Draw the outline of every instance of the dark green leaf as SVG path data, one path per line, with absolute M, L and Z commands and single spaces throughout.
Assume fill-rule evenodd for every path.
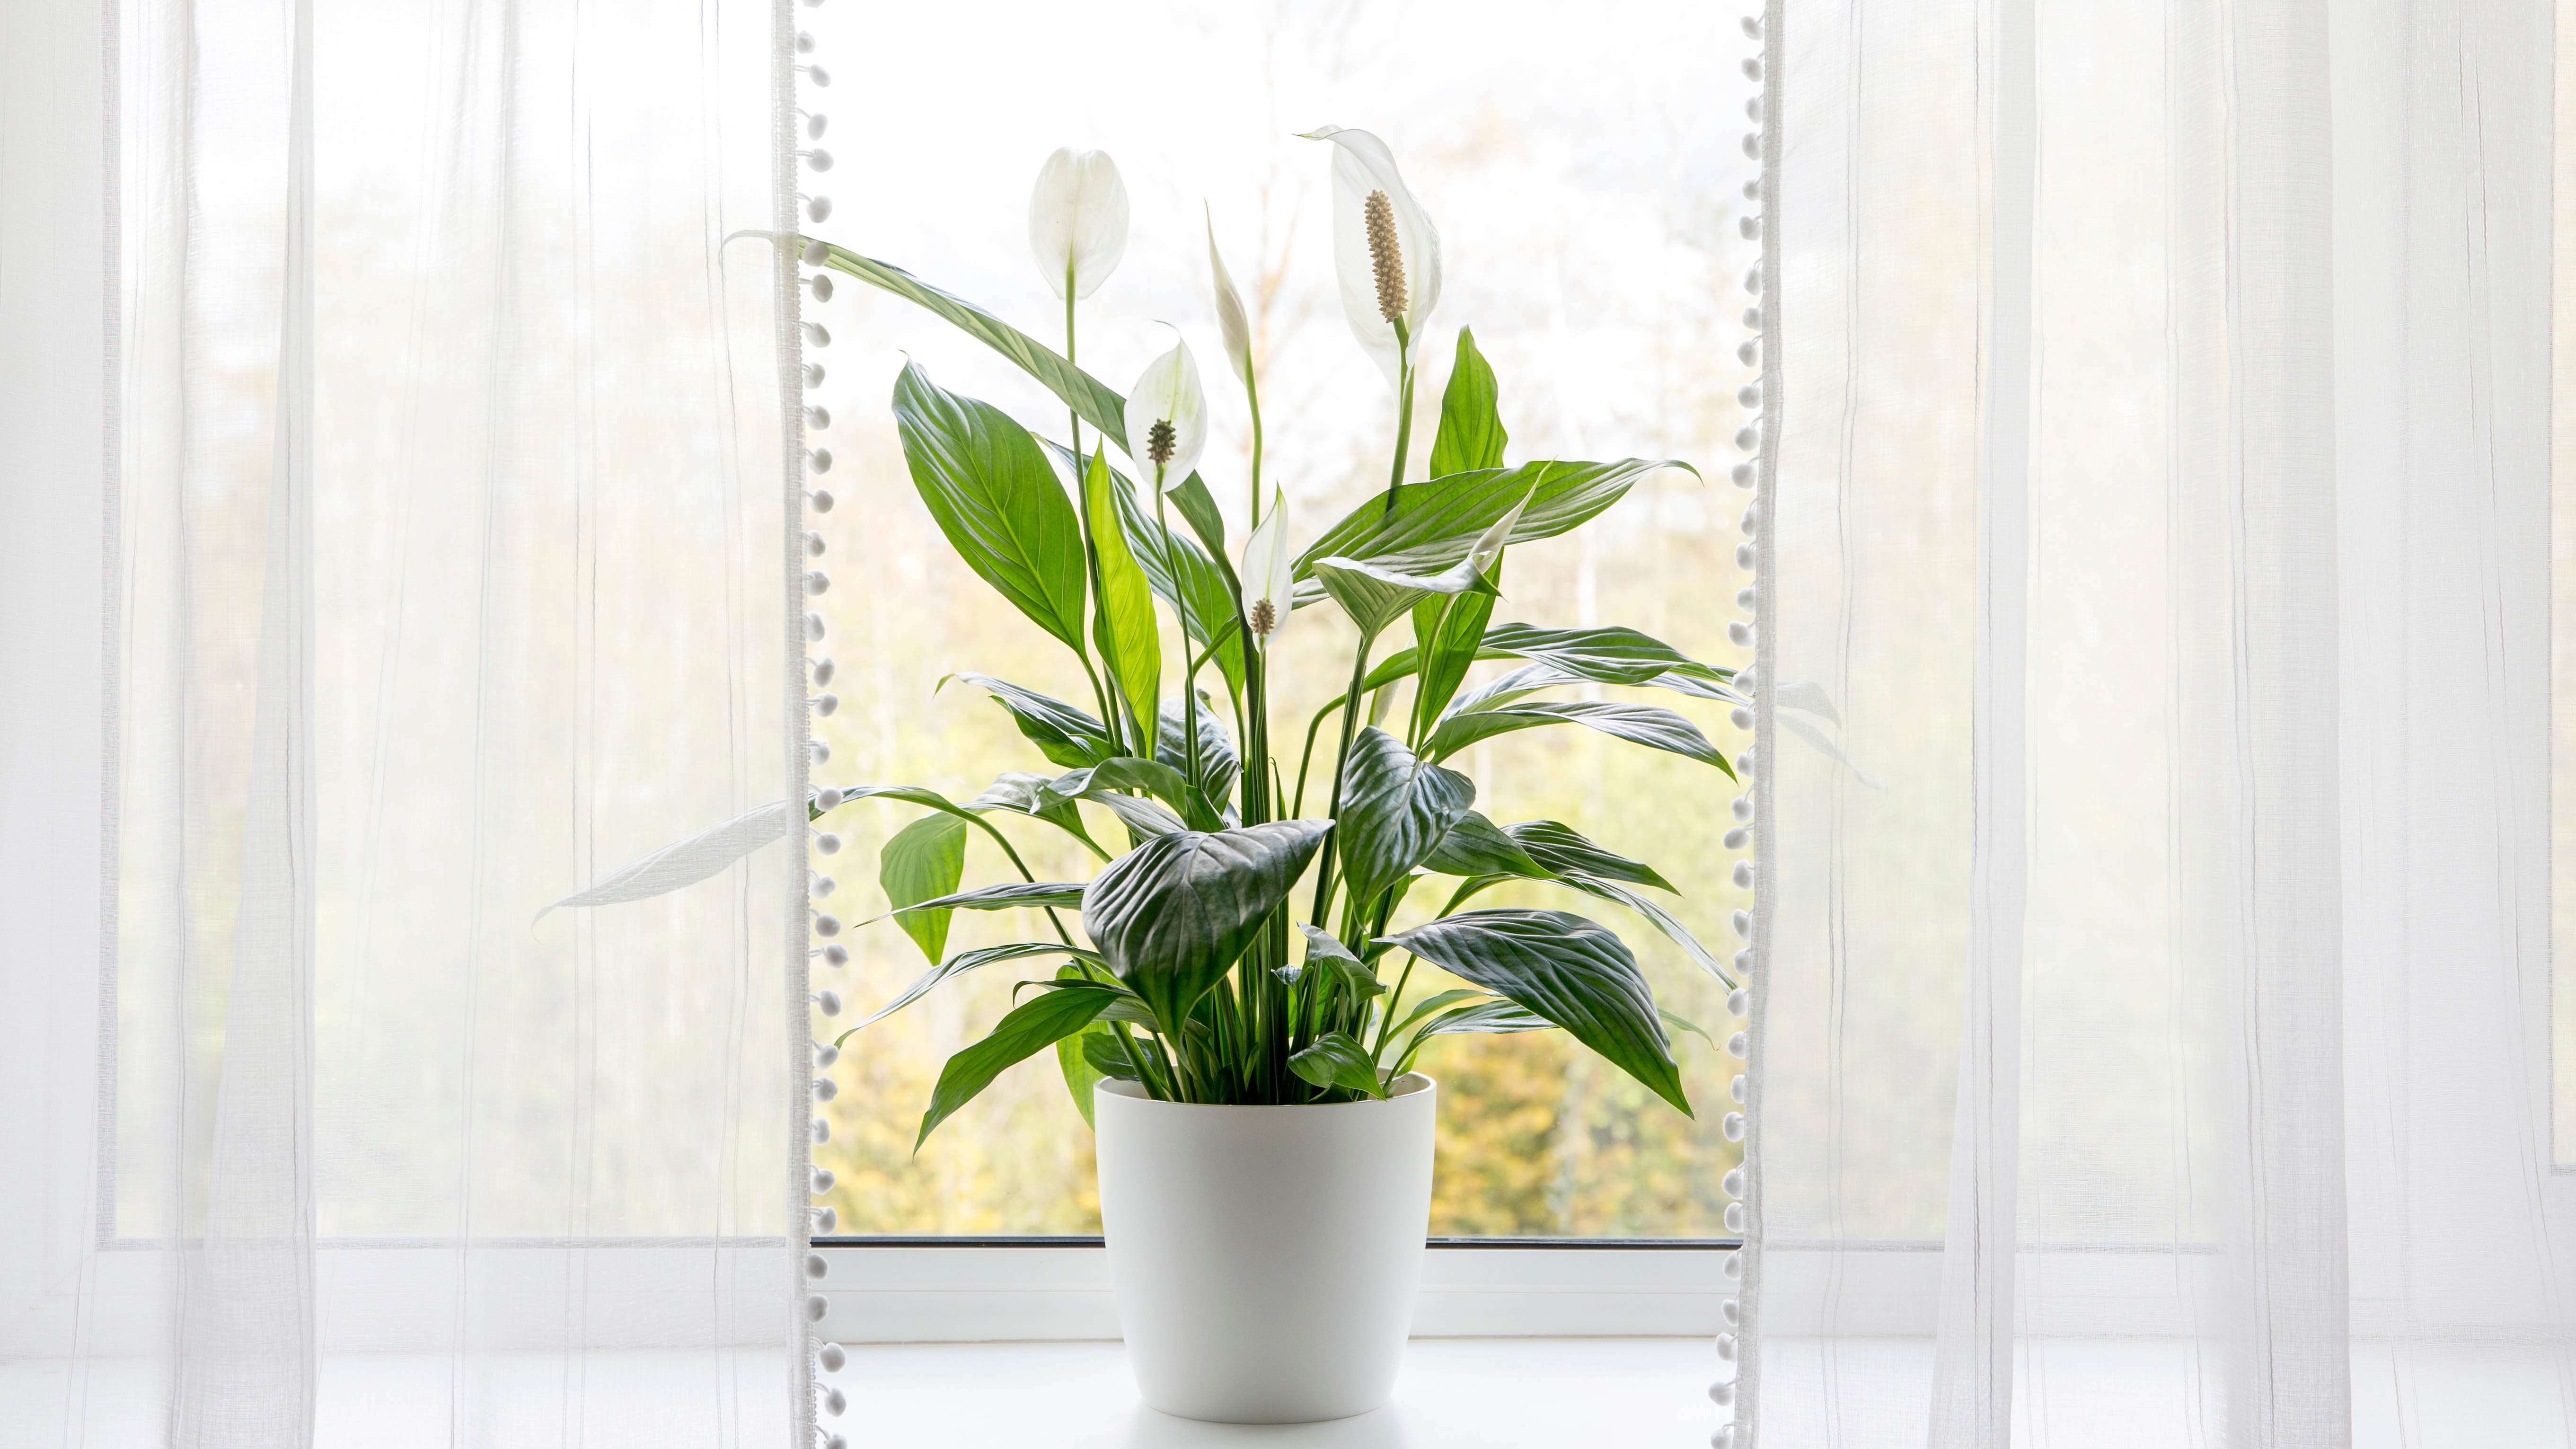
M 1058 1040 L 1054 1045 L 1060 1071 L 1072 1099 L 1087 1126 L 1095 1125 L 1095 1091 L 1098 1078 L 1103 1074 L 1090 1063 L 1086 1047 L 1094 1041 L 1116 1042 L 1114 1032 L 1096 1017 L 1076 1033 Z M 1057 971 L 1058 981 L 1078 982 L 1086 979 L 1078 967 L 1068 964 Z
M 1094 765 L 1117 754 L 1102 723 L 1084 711 L 1009 682 L 976 673 L 958 673 L 939 681 L 942 687 L 950 679 L 960 679 L 986 690 L 1013 718 L 1021 733 L 1051 762 L 1070 768 Z
M 943 1068 L 916 1140 L 915 1152 L 931 1131 L 988 1086 L 1002 1071 L 1063 1039 L 1079 1032 L 1115 1000 L 1115 993 L 1103 987 L 1070 988 L 1042 993 L 1006 1014 L 988 1037 L 952 1056 Z
M 966 951 L 940 962 L 891 1001 L 843 1033 L 842 1039 L 904 1008 L 951 978 L 996 962 L 1046 955 L 1076 955 L 1094 958 L 1095 953 L 1058 942 L 1021 942 Z M 1071 971 L 1073 979 L 1082 979 L 1079 969 L 1069 964 L 1058 975 Z
M 1426 744 L 1424 755 L 1439 760 L 1482 739 L 1527 728 L 1564 723 L 1577 723 L 1611 736 L 1710 764 L 1734 779 L 1734 768 L 1696 726 L 1676 712 L 1655 706 L 1593 701 L 1524 701 L 1452 715 L 1441 723 Z
M 1299 1077 L 1320 1088 L 1341 1088 L 1381 1100 L 1387 1097 L 1375 1064 L 1366 1047 L 1347 1033 L 1335 1031 L 1326 1033 L 1288 1059 L 1290 1067 Z
M 907 364 L 897 383 L 893 403 L 903 449 L 918 492 L 959 557 L 1031 619 L 1080 654 L 1086 588 L 1082 536 L 1072 508 L 1035 438 L 996 407 L 939 389 L 916 364 Z
M 1103 456 L 1095 452 L 1083 481 L 1084 521 L 1098 573 L 1099 592 L 1093 617 L 1094 631 L 1111 683 L 1126 703 L 1138 731 L 1158 718 L 1158 696 L 1161 668 L 1159 633 L 1151 589 L 1131 550 L 1113 495 L 1114 485 Z
M 951 920 L 947 909 L 905 909 L 956 891 L 962 877 L 966 822 L 944 813 L 918 819 L 891 838 L 880 852 L 879 881 L 895 911 L 904 912 L 897 922 L 934 965 L 941 961 Z
M 1508 997 L 1545 1021 L 1554 1023 L 1687 1114 L 1691 1112 L 1650 990 L 1630 953 L 1614 934 L 1589 920 L 1560 911 L 1485 910 L 1444 918 L 1388 939 L 1467 981 Z
M 1544 879 L 1552 872 L 1531 855 L 1522 844 L 1479 812 L 1469 810 L 1458 818 L 1431 853 L 1421 861 L 1423 867 L 1438 873 L 1469 878 L 1484 876 L 1510 876 Z
M 1205 783 L 1204 795 L 1193 792 L 1192 808 L 1204 807 L 1212 813 L 1205 822 L 1193 821 L 1205 828 L 1218 828 L 1213 812 L 1223 810 L 1231 795 L 1241 767 L 1233 743 L 1218 710 L 1202 691 L 1196 712 L 1200 770 Z M 1188 724 L 1176 700 L 1161 717 L 1156 747 L 1157 762 L 1175 770 L 1187 769 L 1186 737 Z
M 1059 777 L 1046 786 L 1042 797 L 1052 801 L 1090 800 L 1110 809 L 1132 827 L 1149 834 L 1162 834 L 1188 826 L 1181 816 L 1125 791 L 1144 790 L 1175 806 L 1194 807 L 1186 779 L 1178 770 L 1159 762 L 1119 756 Z M 1202 822 L 1214 826 L 1213 818 Z
M 1486 993 L 1471 989 L 1448 989 L 1423 999 L 1398 1022 L 1391 1033 L 1391 1037 L 1400 1037 L 1424 1019 L 1457 1002 L 1481 998 L 1490 999 Z
M 1528 505 L 1508 535 L 1510 544 L 1556 536 L 1580 525 L 1614 504 L 1639 479 L 1661 467 L 1689 467 L 1675 460 L 1627 459 L 1612 463 L 1547 461 L 1465 473 L 1397 487 L 1391 514 L 1383 494 L 1373 495 L 1325 533 L 1297 560 L 1296 575 L 1307 579 L 1319 559 L 1343 556 L 1410 574 L 1436 573 L 1463 560 L 1488 528 L 1526 500 Z M 1301 585 L 1299 600 L 1312 598 L 1312 590 Z
M 1551 820 L 1534 820 L 1503 826 L 1503 830 L 1550 873 L 1575 872 L 1602 879 L 1646 885 L 1678 894 L 1676 888 L 1650 866 L 1605 849 L 1565 824 Z
M 1353 1000 L 1365 1000 L 1385 991 L 1372 969 L 1335 937 L 1311 924 L 1300 922 L 1299 927 L 1309 944 L 1304 967 L 1324 969 L 1334 973 Z
M 1077 1038 L 1067 1038 L 1068 1043 L 1078 1041 L 1082 1058 L 1095 1075 L 1126 1081 L 1141 1081 L 1141 1073 L 1114 1032 L 1088 1028 Z
M 1516 1002 L 1505 998 L 1488 996 L 1478 1001 L 1443 1012 L 1424 1025 L 1418 1034 L 1419 1039 L 1452 1034 L 1504 1034 L 1553 1029 L 1556 1023 L 1538 1017 Z
M 1102 871 L 1084 894 L 1083 925 L 1115 974 L 1148 1003 L 1170 1036 L 1176 1036 L 1192 1005 L 1225 974 L 1308 865 L 1331 822 L 1301 819 L 1217 832 L 1177 832 L 1149 840 Z
M 915 302 L 1001 353 L 1110 438 L 1125 438 L 1122 396 L 1074 366 L 1062 356 L 976 306 L 916 278 L 901 269 L 825 242 L 825 265 Z M 1233 592 L 1233 575 L 1222 557 L 1224 533 L 1221 516 L 1196 472 L 1168 494 L 1202 541 L 1217 557 L 1216 566 Z M 817 239 L 799 237 L 799 246 L 814 245 Z
M 1619 626 L 1549 630 L 1514 622 L 1490 627 L 1483 636 L 1483 646 L 1509 656 L 1550 662 L 1581 678 L 1623 685 L 1643 685 L 1669 669 L 1709 680 L 1720 679 L 1718 672 L 1635 630 Z
M 1732 989 L 1740 983 L 1679 919 L 1657 902 L 1618 885 L 1577 872 L 1559 872 L 1558 879 L 1561 883 L 1599 898 L 1622 905 L 1644 917 L 1706 972 Z
M 1430 477 L 1439 478 L 1461 473 L 1502 467 L 1507 434 L 1498 415 L 1498 387 L 1495 375 L 1473 341 L 1471 329 L 1460 328 L 1452 371 L 1444 392 L 1438 431 L 1428 464 Z
M 1032 772 L 1006 772 L 964 807 L 970 811 L 1009 810 L 1051 823 L 1073 835 L 1103 859 L 1108 858 L 1084 828 L 1078 812 L 1069 802 L 1054 799 L 1042 793 L 1052 778 Z
M 1455 821 L 1469 809 L 1475 798 L 1475 786 L 1468 777 L 1418 758 L 1394 735 L 1370 725 L 1359 732 L 1346 763 L 1335 840 L 1343 874 L 1354 902 L 1364 907 L 1428 857 Z

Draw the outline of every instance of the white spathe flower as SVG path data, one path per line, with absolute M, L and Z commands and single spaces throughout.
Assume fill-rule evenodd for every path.
M 1224 351 L 1237 377 L 1247 388 L 1253 385 L 1251 342 L 1247 311 L 1217 248 L 1211 215 L 1208 220 L 1208 243 L 1216 312 Z
M 1294 579 L 1288 547 L 1287 516 L 1284 490 L 1274 489 L 1274 502 L 1246 544 L 1241 567 L 1243 616 L 1251 628 L 1256 644 L 1265 651 L 1292 615 Z
M 1037 265 L 1057 298 L 1066 297 L 1069 280 L 1074 298 L 1089 297 L 1120 263 L 1128 240 L 1130 208 L 1124 183 L 1112 159 L 1104 152 L 1059 148 L 1045 161 L 1031 195 L 1029 210 L 1029 240 Z
M 1379 138 L 1365 131 L 1327 126 L 1305 136 L 1334 143 L 1333 179 L 1335 256 L 1343 307 L 1354 334 L 1394 384 L 1399 384 L 1401 355 L 1390 312 L 1404 321 L 1408 335 L 1418 346 L 1441 289 L 1440 241 L 1436 228 L 1401 178 L 1391 152 Z M 1380 196 L 1376 218 L 1372 219 L 1372 198 Z
M 1199 373 L 1185 340 L 1176 340 L 1175 347 L 1147 365 L 1129 394 L 1125 406 L 1126 449 L 1140 476 L 1156 482 L 1166 493 L 1178 487 L 1191 475 L 1204 448 L 1207 434 L 1207 405 Z

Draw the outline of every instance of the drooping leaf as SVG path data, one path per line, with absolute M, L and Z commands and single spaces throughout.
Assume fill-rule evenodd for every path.
M 1431 759 L 1442 759 L 1482 739 L 1527 728 L 1574 722 L 1620 739 L 1687 757 L 1716 767 L 1734 779 L 1734 767 L 1691 721 L 1673 711 L 1655 706 L 1599 701 L 1524 701 L 1450 715 L 1433 733 L 1422 752 Z
M 1552 1022 L 1687 1114 L 1691 1112 L 1651 993 L 1631 954 L 1613 933 L 1589 920 L 1560 911 L 1493 909 L 1446 917 L 1387 939 L 1461 978 L 1511 999 L 1545 1021 Z
M 1354 902 L 1365 907 L 1426 858 L 1475 799 L 1475 786 L 1467 776 L 1418 758 L 1396 736 L 1370 725 L 1358 732 L 1346 764 L 1335 841 L 1342 873 Z
M 1577 872 L 1560 872 L 1557 878 L 1562 884 L 1623 906 L 1646 918 L 1662 934 L 1680 948 L 1704 971 L 1731 989 L 1740 984 L 1732 972 L 1675 916 L 1659 903 L 1617 884 Z
M 963 672 L 941 679 L 941 688 L 951 679 L 962 680 L 985 690 L 1012 716 L 1022 735 L 1031 741 L 1050 762 L 1069 768 L 1093 765 L 1118 754 L 1102 722 L 1082 710 L 1020 686 L 979 673 Z
M 1420 1022 L 1457 1002 L 1488 997 L 1487 993 L 1472 989 L 1449 989 L 1435 994 L 1422 1000 L 1397 1023 L 1390 1034 L 1391 1040 L 1401 1038 Z
M 992 963 L 1045 955 L 1070 955 L 1096 959 L 1096 953 L 1059 942 L 1021 942 L 969 950 L 940 961 L 881 1008 L 842 1033 L 836 1042 L 903 1009 L 950 979 Z M 1069 964 L 1058 973 L 1061 979 L 1070 971 L 1072 979 L 1082 979 L 1080 969 Z
M 1121 791 L 1144 790 L 1175 807 L 1191 808 L 1194 803 L 1185 776 L 1164 763 L 1121 756 L 1060 776 L 1043 787 L 1042 798 L 1059 802 L 1089 800 L 1107 807 L 1128 823 L 1153 835 L 1188 827 L 1181 816 L 1160 807 L 1137 809 L 1153 802 Z M 1202 822 L 1211 827 L 1216 823 L 1212 817 Z
M 897 923 L 935 966 L 943 959 L 952 913 L 944 909 L 904 909 L 957 891 L 963 872 L 966 822 L 947 814 L 934 814 L 913 822 L 887 841 L 880 853 L 879 881 L 897 914 Z
M 1082 534 L 1069 501 L 1033 435 L 994 406 L 937 388 L 917 364 L 908 363 L 897 381 L 893 404 L 901 442 L 918 493 L 960 558 L 1033 621 L 1080 654 L 1086 588 Z
M 1659 1007 L 1658 1014 L 1668 1027 L 1698 1035 L 1714 1051 L 1719 1049 L 1715 1038 L 1707 1031 L 1694 1023 L 1667 1009 Z
M 1344 558 L 1326 558 L 1315 563 L 1312 572 L 1316 582 L 1347 614 L 1365 637 L 1373 637 L 1427 596 L 1456 594 L 1471 590 L 1490 593 L 1494 587 L 1473 571 L 1455 567 L 1435 575 L 1410 575 L 1364 561 Z
M 1046 992 L 1017 1006 L 1003 1017 L 990 1035 L 952 1056 L 942 1069 L 916 1140 L 915 1152 L 933 1129 L 977 1095 L 1006 1069 L 1082 1029 L 1112 1003 L 1116 994 L 1104 987 L 1068 988 Z
M 1051 823 L 1068 832 L 1105 861 L 1108 857 L 1085 829 L 1078 811 L 1068 802 L 1053 799 L 1043 793 L 1052 777 L 1031 772 L 1003 772 L 994 783 L 965 805 L 966 810 L 976 812 L 998 809 L 1009 810 Z
M 1333 1031 L 1322 1034 L 1312 1044 L 1290 1056 L 1289 1065 L 1298 1076 L 1317 1087 L 1329 1089 L 1337 1087 L 1381 1100 L 1387 1096 L 1375 1063 L 1365 1046 L 1345 1032 Z
M 1085 887 L 1080 883 L 1048 882 L 1015 882 L 944 895 L 900 907 L 889 915 L 930 910 L 950 910 L 961 909 L 992 911 L 1021 908 L 1072 908 L 1080 905 Z
M 1477 688 L 1456 696 L 1446 709 L 1443 718 L 1501 707 L 1548 689 L 1585 683 L 1582 679 L 1550 662 L 1529 662 Z
M 1651 867 L 1608 850 L 1563 823 L 1551 820 L 1532 820 L 1506 826 L 1502 829 L 1550 873 L 1571 872 L 1602 879 L 1650 886 L 1678 894 L 1677 889 Z
M 1113 493 L 1114 487 L 1103 453 L 1095 452 L 1085 473 L 1083 519 L 1098 572 L 1099 592 L 1093 617 L 1094 633 L 1112 684 L 1126 704 L 1137 735 L 1158 718 L 1161 651 L 1152 591 L 1132 552 Z
M 1306 580 L 1319 559 L 1343 556 L 1409 574 L 1432 574 L 1457 564 L 1493 524 L 1526 500 L 1527 505 L 1506 540 L 1514 544 L 1566 533 L 1616 503 L 1637 480 L 1663 467 L 1689 467 L 1677 460 L 1628 459 L 1610 463 L 1547 461 L 1453 475 L 1396 488 L 1391 512 L 1383 494 L 1373 496 L 1323 534 L 1297 561 L 1296 574 Z M 1307 586 L 1300 585 L 1301 604 L 1314 596 Z
M 537 921 L 554 909 L 625 903 L 657 896 L 707 878 L 795 828 L 798 813 L 787 801 L 766 805 L 664 847 L 608 875 L 586 889 L 558 901 L 538 912 Z
M 1543 879 L 1552 874 L 1519 841 L 1478 811 L 1465 811 L 1420 864 L 1433 872 L 1461 877 L 1506 876 Z
M 1553 1029 L 1556 1023 L 1538 1017 L 1516 1002 L 1505 998 L 1489 996 L 1481 1000 L 1442 1012 L 1424 1025 L 1417 1035 L 1423 1039 L 1440 1035 L 1463 1034 L 1504 1034 Z
M 824 246 L 825 266 L 858 278 L 924 307 L 1014 362 L 1105 435 L 1122 440 L 1126 435 L 1123 397 L 1048 348 L 975 305 L 919 280 L 901 269 L 816 239 L 799 237 L 799 247 Z M 1221 516 L 1195 471 L 1168 495 L 1204 545 L 1217 556 L 1216 565 L 1233 589 L 1232 571 L 1222 558 L 1224 533 Z
M 1460 328 L 1452 370 L 1444 392 L 1437 435 L 1428 462 L 1429 475 L 1434 479 L 1462 473 L 1502 467 L 1507 434 L 1498 415 L 1498 387 L 1495 374 L 1476 346 L 1470 328 Z
M 1217 832 L 1172 832 L 1146 842 L 1102 871 L 1084 893 L 1083 925 L 1115 974 L 1149 1004 L 1169 1036 L 1176 1036 L 1192 1005 L 1225 974 L 1311 860 L 1331 822 L 1301 819 Z
M 1482 645 L 1509 656 L 1551 662 L 1581 678 L 1607 683 L 1630 685 L 1645 684 L 1668 669 L 1710 680 L 1722 679 L 1721 673 L 1638 631 L 1621 626 L 1568 629 L 1542 629 L 1519 623 L 1504 623 L 1485 630 Z

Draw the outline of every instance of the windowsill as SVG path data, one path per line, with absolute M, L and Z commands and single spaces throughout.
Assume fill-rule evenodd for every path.
M 1412 1342 L 1392 1403 L 1368 1415 L 1310 1425 L 1252 1426 L 1212 1424 L 1162 1415 L 1139 1400 L 1120 1343 L 1095 1341 L 852 1345 L 845 1370 L 829 1378 L 852 1402 L 842 1431 L 857 1442 L 981 1449 L 1178 1449 L 1257 1444 L 1285 1449 L 1553 1449 L 1576 1445 L 1683 1445 L 1704 1443 L 1723 1415 L 1705 1396 L 1721 1367 L 1709 1338 L 1420 1338 Z

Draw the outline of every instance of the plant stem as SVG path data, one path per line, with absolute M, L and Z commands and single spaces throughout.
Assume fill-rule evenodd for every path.
M 1250 491 L 1250 511 L 1251 527 L 1257 529 L 1260 523 L 1262 498 L 1261 479 L 1264 445 L 1263 428 L 1256 384 L 1247 379 L 1246 390 L 1250 413 L 1252 440 Z
M 1399 319 L 1393 323 L 1399 344 L 1399 418 L 1389 486 L 1385 498 L 1384 513 L 1391 518 L 1395 505 L 1396 489 L 1401 483 L 1407 456 L 1414 398 L 1414 375 L 1408 331 L 1405 323 Z
M 1076 360 L 1075 334 L 1076 296 L 1075 266 L 1069 254 L 1067 262 L 1064 294 L 1065 310 L 1066 360 L 1069 366 L 1074 365 Z M 1079 410 L 1068 403 L 1071 424 L 1072 450 L 1078 459 L 1081 455 Z
M 1173 537 L 1167 523 L 1162 465 L 1157 464 L 1155 482 L 1155 514 L 1161 535 L 1158 541 L 1166 572 L 1173 584 L 1173 604 L 1182 629 L 1181 650 L 1186 666 L 1183 693 L 1185 774 L 1193 788 L 1206 795 L 1197 729 L 1197 692 L 1195 686 L 1196 663 L 1191 654 L 1192 622 L 1186 599 L 1187 588 L 1173 548 Z M 1212 800 L 1209 808 L 1217 808 Z
M 1326 815 L 1337 822 L 1342 795 L 1344 771 L 1355 735 L 1358 711 L 1353 706 L 1361 692 L 1374 635 L 1363 634 L 1356 649 L 1351 683 L 1345 697 L 1346 704 L 1340 738 L 1335 757 L 1330 806 Z M 1320 924 L 1328 918 L 1334 875 L 1338 828 L 1337 823 L 1328 833 L 1320 849 L 1323 859 L 1311 918 Z

